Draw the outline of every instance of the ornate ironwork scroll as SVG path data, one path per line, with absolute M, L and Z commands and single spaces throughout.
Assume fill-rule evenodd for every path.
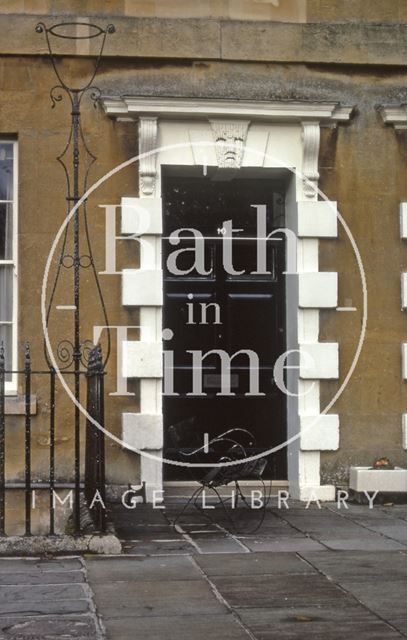
M 85 138 L 81 123 L 81 109 L 84 96 L 88 95 L 95 108 L 101 92 L 94 84 L 101 60 L 107 36 L 115 32 L 115 27 L 110 24 L 104 29 L 96 25 L 85 22 L 68 22 L 56 24 L 48 28 L 41 22 L 36 25 L 36 32 L 45 35 L 48 51 L 57 82 L 50 90 L 50 96 L 53 108 L 66 97 L 71 107 L 71 116 L 70 129 L 65 147 L 56 159 L 62 167 L 66 180 L 66 188 L 67 214 L 71 211 L 87 191 L 89 173 L 97 158 L 90 150 Z M 76 532 L 80 531 L 80 413 L 79 409 L 80 395 L 81 372 L 86 365 L 92 345 L 90 340 L 83 340 L 81 336 L 81 274 L 84 269 L 91 269 L 97 293 L 103 316 L 103 325 L 109 327 L 106 308 L 94 261 L 88 225 L 87 204 L 85 200 L 75 211 L 71 221 L 65 228 L 55 275 L 51 288 L 46 315 L 46 325 L 48 329 L 55 300 L 55 295 L 62 271 L 72 274 L 72 304 L 68 307 L 73 311 L 74 317 L 72 339 L 66 338 L 60 340 L 55 350 L 60 371 L 68 372 L 72 367 L 74 376 L 74 391 L 76 400 L 74 429 L 75 437 L 75 504 L 74 519 Z M 99 41 L 100 45 L 92 71 L 87 82 L 76 86 L 64 80 L 54 47 L 61 40 Z M 102 369 L 110 356 L 110 334 L 107 328 L 107 347 Z M 51 370 L 52 366 L 45 346 L 45 357 Z M 91 305 L 96 305 L 93 297 Z
M 90 150 L 85 139 L 81 123 L 81 108 L 83 98 L 87 93 L 95 108 L 101 91 L 93 84 L 99 68 L 107 35 L 115 32 L 115 27 L 110 24 L 104 29 L 96 25 L 85 22 L 73 22 L 59 23 L 48 28 L 41 22 L 36 25 L 36 33 L 44 33 L 50 58 L 58 83 L 51 88 L 50 93 L 53 109 L 66 95 L 71 105 L 71 126 L 66 145 L 56 159 L 62 166 L 66 180 L 67 194 L 67 212 L 71 211 L 87 190 L 89 173 L 97 158 Z M 47 327 L 52 313 L 56 289 L 62 269 L 73 269 L 73 294 L 74 332 L 73 340 L 63 339 L 57 347 L 57 356 L 61 365 L 61 370 L 68 369 L 72 364 L 79 369 L 81 365 L 86 365 L 86 357 L 89 350 L 88 341 L 82 344 L 80 333 L 80 290 L 81 270 L 86 269 L 92 270 L 97 291 L 103 314 L 105 326 L 108 326 L 107 313 L 94 261 L 89 233 L 87 210 L 86 199 L 73 215 L 73 254 L 68 252 L 68 236 L 70 224 L 66 226 L 58 265 L 47 308 Z M 72 86 L 63 79 L 52 44 L 52 39 L 89 40 L 99 38 L 101 43 L 90 78 L 81 86 Z M 85 253 L 81 253 L 80 240 L 80 223 L 81 215 L 83 219 L 85 240 Z M 85 161 L 81 155 L 86 155 L 87 164 L 82 176 L 80 167 Z M 105 364 L 110 354 L 110 338 L 108 334 L 108 346 L 105 358 Z M 82 27 L 88 32 L 82 36 L 77 30 Z M 49 365 L 50 364 L 47 352 L 46 357 Z

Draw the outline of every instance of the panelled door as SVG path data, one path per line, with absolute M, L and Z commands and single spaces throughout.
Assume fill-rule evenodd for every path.
M 171 383 L 166 385 L 175 395 L 163 395 L 165 456 L 170 457 L 166 432 L 171 425 L 193 417 L 201 442 L 234 427 L 244 427 L 254 433 L 256 439 L 255 452 L 267 451 L 286 439 L 286 411 L 285 396 L 274 381 L 274 366 L 277 359 L 285 350 L 285 309 L 284 292 L 285 248 L 284 233 L 277 232 L 265 241 L 264 236 L 284 226 L 284 184 L 268 179 L 245 179 L 219 180 L 219 172 L 213 176 L 183 178 L 166 176 L 163 181 L 164 225 L 163 257 L 164 283 L 163 328 L 171 330 L 173 338 L 164 342 L 164 349 L 173 351 L 174 364 Z M 270 455 L 265 477 L 286 479 L 286 449 Z M 181 467 L 166 465 L 166 479 L 187 479 Z M 220 352 L 231 358 L 230 367 L 222 368 Z M 203 353 L 198 371 L 191 351 Z M 221 386 L 225 375 L 229 376 L 230 389 Z M 175 233 L 178 237 L 170 242 L 169 237 Z

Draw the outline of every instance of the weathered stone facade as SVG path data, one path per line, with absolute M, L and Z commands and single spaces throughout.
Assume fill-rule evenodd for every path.
M 355 238 L 365 270 L 369 302 L 367 331 L 359 362 L 344 392 L 331 410 L 340 418 L 340 442 L 337 451 L 321 451 L 321 484 L 345 483 L 350 465 L 369 465 L 376 456 L 387 455 L 397 464 L 406 465 L 402 434 L 402 414 L 407 413 L 406 382 L 402 377 L 401 346 L 407 339 L 406 311 L 401 309 L 401 274 L 407 270 L 406 241 L 400 237 L 399 204 L 407 201 L 407 132 L 384 123 L 379 107 L 406 103 L 407 6 L 403 0 L 312 0 L 180 2 L 115 0 L 107 3 L 41 0 L 10 0 L 1 7 L 0 74 L 0 136 L 15 136 L 19 145 L 19 337 L 32 340 L 34 361 L 42 358 L 40 294 L 46 254 L 64 216 L 64 180 L 55 157 L 63 147 L 67 135 L 69 109 L 62 103 L 51 112 L 48 91 L 55 81 L 42 39 L 34 31 L 39 19 L 46 23 L 81 20 L 116 25 L 116 35 L 109 37 L 97 82 L 104 97 L 136 96 L 314 103 L 337 103 L 355 108 L 349 122 L 322 127 L 319 157 L 319 188 L 337 207 Z M 362 321 L 362 292 L 356 261 L 341 224 L 338 239 L 322 239 L 319 245 L 320 271 L 339 272 L 338 307 L 357 307 L 355 312 L 320 311 L 320 342 L 339 342 L 340 380 L 321 381 L 321 409 L 340 387 L 353 358 Z M 84 127 L 98 162 L 93 174 L 95 179 L 137 153 L 137 123 L 109 119 L 101 106 L 84 110 Z M 107 476 L 112 485 L 139 481 L 138 457 L 107 441 Z M 138 310 L 122 306 L 120 277 L 111 275 L 104 282 L 111 325 L 138 325 Z M 119 203 L 122 196 L 138 197 L 138 171 L 131 165 L 100 188 L 99 202 Z M 80 80 L 89 72 L 93 47 L 64 41 L 60 51 L 61 70 Z M 33 440 L 40 475 L 47 469 L 47 406 L 40 388 L 36 390 L 38 413 L 35 421 Z M 6 466 L 10 477 L 21 477 L 22 470 L 18 450 L 22 435 L 21 418 L 15 415 L 11 424 Z M 118 437 L 121 432 L 121 412 L 138 411 L 134 396 L 109 400 L 107 424 Z M 72 445 L 71 424 L 58 434 L 59 473 L 68 476 L 69 466 L 64 467 L 64 455 Z M 97 261 L 104 265 L 104 221 L 101 215 L 92 221 Z M 118 262 L 124 267 L 138 266 L 133 247 L 123 241 Z M 70 330 L 70 320 L 61 319 L 61 329 Z M 93 322 L 91 307 L 86 321 Z

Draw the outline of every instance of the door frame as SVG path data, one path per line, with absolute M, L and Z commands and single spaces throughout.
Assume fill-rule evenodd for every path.
M 139 125 L 139 197 L 135 202 L 150 202 L 150 209 L 155 211 L 155 228 L 143 237 L 151 245 L 155 258 L 141 256 L 140 271 L 160 270 L 161 230 L 158 220 L 161 215 L 161 170 L 163 165 L 189 166 L 209 164 L 237 169 L 262 167 L 291 171 L 286 198 L 286 225 L 298 235 L 297 256 L 298 274 L 286 278 L 286 334 L 288 344 L 299 345 L 299 368 L 287 370 L 287 386 L 302 395 L 298 398 L 290 395 L 287 400 L 287 420 L 288 438 L 292 440 L 288 448 L 288 475 L 290 494 L 295 498 L 306 500 L 311 496 L 323 500 L 334 500 L 335 490 L 334 485 L 320 485 L 320 451 L 337 449 L 339 445 L 339 416 L 332 414 L 320 414 L 320 380 L 339 378 L 338 343 L 319 343 L 319 309 L 337 307 L 337 274 L 331 272 L 325 298 L 321 293 L 321 274 L 318 263 L 319 238 L 337 238 L 336 203 L 318 200 L 318 160 L 321 124 L 335 125 L 350 118 L 351 110 L 336 103 L 262 102 L 129 96 L 120 98 L 105 98 L 102 102 L 107 115 L 120 120 L 135 120 Z M 140 465 L 141 480 L 146 482 L 148 499 L 152 501 L 154 490 L 162 490 L 162 404 L 160 375 L 133 371 L 128 367 L 127 376 L 140 378 L 140 412 L 135 414 L 123 413 L 122 438 L 141 450 Z M 123 349 L 129 358 L 150 342 L 152 352 L 163 348 L 161 333 L 161 307 L 144 304 L 142 291 L 139 298 L 141 334 L 139 343 L 124 342 Z M 235 144 L 235 158 L 225 166 L 224 144 L 225 132 L 241 145 Z M 130 216 L 122 216 L 122 233 L 135 232 Z M 129 273 L 123 279 L 123 297 L 133 282 Z M 140 426 L 148 422 L 156 431 L 145 436 Z M 308 368 L 304 352 L 313 358 L 313 366 Z

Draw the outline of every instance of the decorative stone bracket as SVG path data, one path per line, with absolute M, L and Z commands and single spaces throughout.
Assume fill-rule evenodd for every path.
M 139 155 L 141 156 L 139 160 L 139 170 L 140 196 L 153 196 L 157 174 L 156 163 L 156 155 L 154 151 L 157 145 L 158 128 L 157 117 L 147 117 L 141 116 L 139 119 Z
M 303 180 L 303 189 L 304 193 L 307 198 L 313 198 L 317 196 L 318 192 L 317 190 L 319 177 L 318 164 L 320 140 L 320 127 L 319 122 L 305 122 L 302 124 L 303 148 L 303 163 L 302 172 L 304 177 Z

